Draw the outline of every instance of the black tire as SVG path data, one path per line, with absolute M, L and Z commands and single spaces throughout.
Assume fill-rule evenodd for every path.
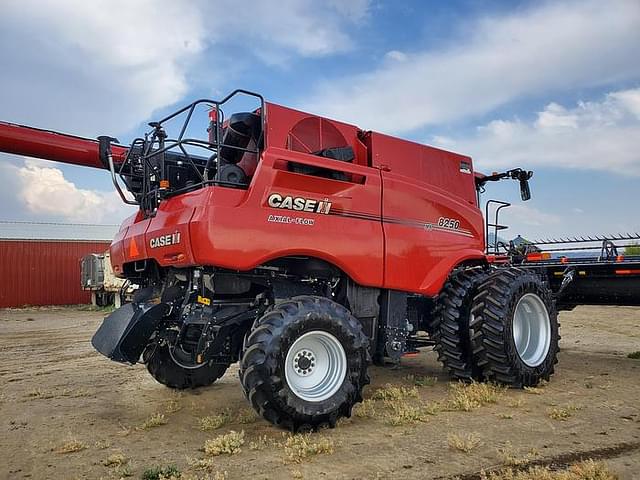
M 338 418 L 351 416 L 353 404 L 362 401 L 362 390 L 369 382 L 367 371 L 369 359 L 369 340 L 364 333 L 361 325 L 345 307 L 325 298 L 313 296 L 299 296 L 275 305 L 270 311 L 257 320 L 246 339 L 240 365 L 240 377 L 244 392 L 254 409 L 264 418 L 274 424 L 295 431 L 315 430 L 320 427 L 335 427 Z M 296 340 L 306 333 L 317 331 L 329 333 L 339 341 L 346 356 L 346 374 L 337 391 L 328 398 L 320 401 L 308 401 L 298 396 L 288 384 L 285 372 L 285 359 L 290 348 Z
M 487 380 L 494 381 L 519 388 L 536 385 L 542 380 L 548 381 L 554 370 L 559 350 L 559 326 L 557 318 L 558 314 L 549 287 L 543 279 L 533 272 L 518 268 L 513 267 L 496 270 L 479 286 L 472 309 L 473 317 L 471 325 L 475 361 L 482 371 Z M 531 366 L 524 362 L 517 350 L 513 333 L 514 314 L 519 301 L 525 294 L 534 294 L 539 299 L 548 316 L 549 324 L 549 344 L 547 352 L 535 366 Z
M 172 358 L 167 344 L 155 344 L 148 347 L 143 356 L 147 369 L 156 381 L 170 388 L 177 389 L 183 389 L 194 388 L 211 385 L 218 379 L 223 376 L 229 365 L 225 364 L 208 363 L 193 369 L 185 368 L 177 364 Z
M 468 381 L 483 379 L 482 369 L 478 367 L 474 361 L 470 330 L 470 318 L 473 299 L 477 292 L 478 285 L 486 279 L 490 274 L 481 267 L 453 273 L 448 280 L 437 298 L 429 328 L 430 334 L 435 342 L 434 350 L 438 353 L 438 358 L 452 377 L 459 380 Z

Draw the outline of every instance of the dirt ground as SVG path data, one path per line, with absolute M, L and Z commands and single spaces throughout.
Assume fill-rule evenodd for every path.
M 404 359 L 399 369 L 371 368 L 372 384 L 365 390 L 367 399 L 388 383 L 407 387 L 406 405 L 429 410 L 431 415 L 396 426 L 390 424 L 389 407 L 382 399 L 368 402 L 377 413 L 368 417 L 366 411 L 310 438 L 333 444 L 333 453 L 319 453 L 294 464 L 286 456 L 286 433 L 251 415 L 237 379 L 237 367 L 232 366 L 224 377 L 211 387 L 177 394 L 153 381 L 142 364 L 130 367 L 111 362 L 92 350 L 90 339 L 105 313 L 67 308 L 0 310 L 0 479 L 132 478 L 140 478 L 148 468 L 173 464 L 184 473 L 197 477 L 274 479 L 285 478 L 367 479 L 372 478 L 479 478 L 480 470 L 529 462 L 558 466 L 585 458 L 600 458 L 623 479 L 640 478 L 640 360 L 627 358 L 628 353 L 640 350 L 640 308 L 606 307 L 581 307 L 561 314 L 562 349 L 556 375 L 549 384 L 536 391 L 509 390 L 499 395 L 497 401 L 468 411 L 428 406 L 447 405 L 452 389 L 433 352 L 428 349 L 415 358 Z M 210 457 L 202 451 L 205 441 L 230 431 L 243 432 L 245 441 L 240 453 Z M 227 424 L 209 431 L 201 430 L 201 418 L 220 414 Z M 469 442 L 470 451 L 466 453 L 450 445 L 460 440 Z M 207 458 L 209 470 L 199 470 L 194 462 Z M 155 422 L 147 422 L 155 414 L 165 415 Z M 63 448 L 80 451 L 61 454 Z

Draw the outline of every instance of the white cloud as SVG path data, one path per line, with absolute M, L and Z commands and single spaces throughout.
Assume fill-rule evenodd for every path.
M 30 159 L 26 159 L 23 167 L 16 167 L 11 173 L 19 179 L 19 186 L 18 195 L 30 213 L 39 217 L 54 218 L 70 222 L 105 223 L 119 221 L 129 213 L 131 209 L 126 207 L 113 191 L 105 192 L 80 188 L 65 178 L 61 170 L 46 166 L 45 162 Z
M 635 0 L 616 0 L 605 2 L 594 0 L 569 0 L 561 2 L 539 3 L 528 9 L 517 9 L 514 13 L 484 18 L 465 26 L 458 41 L 436 51 L 426 49 L 408 55 L 407 62 L 382 62 L 374 71 L 320 84 L 311 100 L 302 101 L 303 108 L 357 123 L 363 127 L 393 132 L 409 131 L 425 125 L 449 122 L 488 112 L 515 99 L 562 90 L 603 85 L 640 77 L 640 63 L 637 58 L 640 41 L 640 3 Z M 380 115 L 382 104 L 386 115 Z
M 637 147 L 640 136 L 640 88 L 609 93 L 601 101 L 581 102 L 571 108 L 550 102 L 532 121 L 498 119 L 479 127 L 470 135 L 451 138 L 437 137 L 432 140 L 441 147 L 466 153 L 474 157 L 477 169 L 507 168 L 517 166 L 528 168 L 539 166 L 601 170 L 613 173 L 640 175 L 640 152 Z
M 81 0 L 47 1 L 24 0 L 6 0 L 0 20 L 0 59 L 4 66 L 0 90 L 0 102 L 3 118 L 14 121 L 33 122 L 45 127 L 63 129 L 91 136 L 105 132 L 121 133 L 149 116 L 153 110 L 178 101 L 188 90 L 187 67 L 205 47 L 206 26 L 194 3 L 145 0 L 130 2 L 126 0 L 98 0 L 89 2 Z
M 247 53 L 255 56 L 270 64 L 286 63 L 291 56 L 317 57 L 350 50 L 353 46 L 353 41 L 348 32 L 353 25 L 361 23 L 367 18 L 369 9 L 369 0 L 332 0 L 328 2 L 317 2 L 313 0 L 287 0 L 251 2 L 250 8 L 241 8 L 236 0 L 216 0 L 204 8 L 211 28 L 211 38 L 216 42 L 244 46 Z
M 354 45 L 347 28 L 365 20 L 370 1 L 332 2 L 321 5 L 311 0 L 286 0 L 239 3 L 234 0 L 135 0 L 3 0 L 0 17 L 0 118 L 93 137 L 102 133 L 123 134 L 151 116 L 153 111 L 180 101 L 199 80 L 211 91 L 215 91 L 221 79 L 258 58 L 271 63 L 282 63 L 295 56 L 319 56 L 348 50 Z

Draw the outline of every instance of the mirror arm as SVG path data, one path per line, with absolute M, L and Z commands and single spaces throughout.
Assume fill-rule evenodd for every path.
M 529 179 L 533 176 L 533 172 L 521 169 L 522 168 L 518 168 L 499 173 L 497 171 L 491 175 L 480 177 L 476 177 L 476 187 L 479 188 L 483 187 L 488 181 L 496 181 L 508 178 L 519 181 L 520 185 L 521 197 L 523 201 L 529 200 L 531 196 L 529 184 Z

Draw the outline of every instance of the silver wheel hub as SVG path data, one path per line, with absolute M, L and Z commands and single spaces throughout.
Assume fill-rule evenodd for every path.
M 293 361 L 294 365 L 294 369 L 297 374 L 301 376 L 307 376 L 311 374 L 315 368 L 315 364 L 316 360 L 313 352 L 309 351 L 304 348 L 296 353 Z
M 546 306 L 542 300 L 538 295 L 531 293 L 527 293 L 521 297 L 516 306 L 513 319 L 512 333 L 517 352 L 521 360 L 529 367 L 536 367 L 543 363 L 549 353 L 551 342 L 551 324 Z
M 289 349 L 285 361 L 285 377 L 288 385 L 294 394 L 303 400 L 311 402 L 319 402 L 325 400 L 335 394 L 341 386 L 346 376 L 347 362 L 346 356 L 343 346 L 337 338 L 328 332 L 318 330 L 305 333 L 297 339 Z

